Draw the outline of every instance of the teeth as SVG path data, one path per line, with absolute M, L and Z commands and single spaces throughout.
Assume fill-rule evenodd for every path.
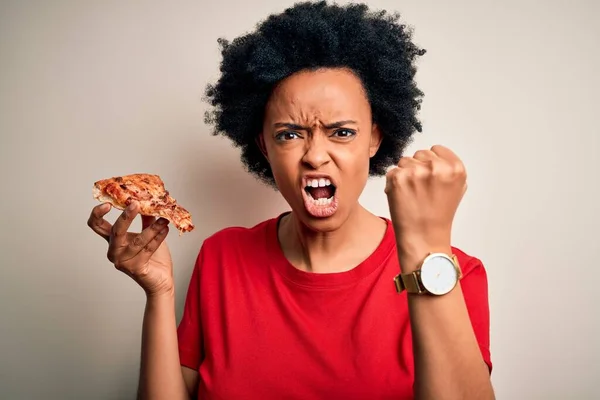
M 326 206 L 331 204 L 333 200 L 333 196 L 329 198 L 323 198 L 315 200 L 312 196 L 309 195 L 309 199 L 315 204 L 319 206 Z
M 313 188 L 326 187 L 331 185 L 331 180 L 324 178 L 318 179 L 312 179 L 307 181 L 306 186 Z M 333 200 L 334 196 L 332 196 L 329 198 L 314 199 L 308 190 L 307 192 L 308 197 L 312 203 L 318 206 L 327 206 L 331 204 Z
M 331 181 L 328 179 L 323 178 L 319 179 L 314 179 L 307 181 L 307 186 L 310 187 L 315 187 L 313 188 L 329 186 L 331 185 Z

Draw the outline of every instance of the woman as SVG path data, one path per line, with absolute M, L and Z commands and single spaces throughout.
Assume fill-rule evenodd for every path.
M 143 325 L 140 397 L 158 399 L 409 399 L 493 399 L 490 381 L 489 322 L 486 273 L 480 261 L 451 246 L 452 219 L 466 188 L 466 174 L 460 159 L 443 145 L 418 152 L 411 157 L 400 157 L 415 130 L 421 130 L 416 116 L 422 94 L 414 83 L 414 58 L 425 53 L 411 42 L 410 32 L 392 15 L 370 12 L 365 5 L 334 6 L 320 2 L 299 4 L 264 21 L 255 32 L 230 42 L 222 41 L 221 79 L 206 91 L 213 110 L 206 119 L 241 148 L 243 161 L 250 172 L 280 191 L 292 210 L 249 228 L 224 228 L 202 244 L 188 289 L 183 318 L 176 329 L 172 264 L 164 239 L 168 232 L 166 221 L 142 217 L 144 230 L 139 234 L 126 232 L 139 211 L 135 202 L 112 227 L 103 217 L 111 207 L 107 204 L 94 207 L 88 224 L 109 242 L 108 256 L 115 266 L 135 279 L 148 295 Z M 386 177 L 391 220 L 373 215 L 357 202 L 369 175 L 383 175 L 393 164 Z

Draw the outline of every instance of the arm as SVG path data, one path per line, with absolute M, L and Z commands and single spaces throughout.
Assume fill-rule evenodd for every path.
M 466 171 L 462 162 L 453 152 L 443 146 L 434 146 L 429 150 L 417 151 L 413 157 L 401 157 L 397 167 L 387 172 L 386 192 L 397 241 L 397 249 L 402 272 L 411 272 L 418 268 L 423 259 L 431 252 L 443 252 L 451 255 L 451 235 L 453 220 L 457 209 L 467 188 Z M 452 399 L 486 400 L 494 398 L 490 377 L 478 345 L 465 301 L 463 284 L 467 279 L 466 275 L 453 291 L 443 296 L 407 296 L 413 339 L 415 366 L 415 395 L 418 400 L 433 399 L 439 400 Z M 476 298 L 470 305 L 478 303 Z
M 174 299 L 174 295 L 166 294 L 158 297 L 148 296 L 144 315 L 142 335 L 142 352 L 138 399 L 190 399 L 197 384 L 197 372 L 184 367 L 188 371 L 184 371 L 180 365 L 179 358 Z
M 198 374 L 193 369 L 180 367 L 174 301 L 174 288 L 171 255 L 164 240 L 168 233 L 167 220 L 142 216 L 142 233 L 127 232 L 131 223 L 139 211 L 139 204 L 132 202 L 113 226 L 103 218 L 110 210 L 108 203 L 94 207 L 88 220 L 88 226 L 109 243 L 107 256 L 117 269 L 125 273 L 132 278 L 145 290 L 147 298 L 142 329 L 142 352 L 138 394 L 138 399 L 189 399 L 196 389 L 198 382 Z
M 415 368 L 415 380 L 414 387 L 416 399 L 494 399 L 488 367 L 484 361 L 473 327 L 466 304 L 461 282 L 452 291 L 444 296 L 430 296 L 408 295 L 408 304 L 412 330 Z M 408 272 L 417 268 L 420 262 L 430 250 L 416 251 L 413 256 L 407 252 L 398 252 L 403 271 Z M 433 250 L 451 254 L 450 247 Z M 465 275 L 462 282 L 466 285 L 471 276 Z

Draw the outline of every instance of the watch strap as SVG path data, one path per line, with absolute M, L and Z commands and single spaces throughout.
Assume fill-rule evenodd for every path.
M 414 294 L 422 294 L 426 292 L 426 290 L 423 286 L 421 282 L 420 275 L 420 269 L 412 272 L 403 274 L 398 274 L 394 279 L 395 284 L 397 293 L 400 293 L 405 290 L 409 293 Z

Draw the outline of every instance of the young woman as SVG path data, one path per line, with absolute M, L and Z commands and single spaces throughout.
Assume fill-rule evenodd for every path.
M 466 171 L 460 159 L 449 149 L 439 145 L 403 158 L 402 153 L 415 131 L 421 129 L 417 116 L 421 94 L 414 81 L 414 59 L 425 52 L 412 43 L 410 32 L 393 14 L 370 12 L 365 5 L 334 6 L 324 2 L 299 4 L 265 20 L 254 32 L 231 42 L 222 41 L 222 77 L 206 91 L 213 110 L 206 119 L 242 149 L 242 160 L 250 172 L 279 190 L 292 210 L 250 228 L 232 227 L 216 233 L 203 242 L 192 274 L 182 321 L 176 325 L 171 257 L 165 241 L 168 231 L 166 221 L 143 217 L 142 233 L 127 232 L 140 207 L 134 202 L 112 227 L 103 217 L 111 208 L 107 203 L 93 208 L 88 224 L 109 242 L 108 256 L 117 268 L 132 277 L 148 293 L 143 327 L 140 397 L 156 399 L 489 399 L 494 397 L 490 381 L 489 322 L 486 273 L 481 261 L 450 245 L 453 217 L 466 189 Z M 386 174 L 391 220 L 375 216 L 357 202 L 370 175 Z

